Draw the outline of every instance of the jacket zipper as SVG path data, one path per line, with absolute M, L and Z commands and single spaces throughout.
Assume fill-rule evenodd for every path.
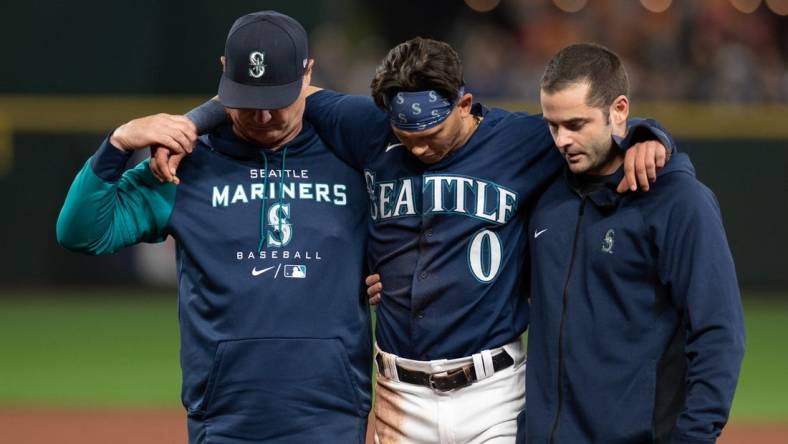
M 564 370 L 563 351 L 563 340 L 564 326 L 567 308 L 569 283 L 571 278 L 577 247 L 586 201 L 586 197 L 583 197 L 578 212 L 578 220 L 576 226 L 568 269 L 563 288 L 563 293 L 561 319 L 559 324 L 558 355 L 557 388 L 558 402 L 556 413 L 549 440 L 551 444 L 555 443 L 556 434 L 558 429 L 560 414 L 563 401 L 563 397 L 562 382 Z

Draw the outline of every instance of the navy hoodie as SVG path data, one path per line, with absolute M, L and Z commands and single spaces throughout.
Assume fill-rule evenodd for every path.
M 185 158 L 179 168 L 180 185 L 162 184 L 150 173 L 147 161 L 123 173 L 128 154 L 110 145 L 108 138 L 82 169 L 72 185 L 56 226 L 59 243 L 72 250 L 95 254 L 109 253 L 138 242 L 158 242 L 170 235 L 176 239 L 178 279 L 178 315 L 181 335 L 182 399 L 189 416 L 189 442 L 252 443 L 266 442 L 309 443 L 363 443 L 370 402 L 371 349 L 369 309 L 363 291 L 363 264 L 366 235 L 366 195 L 361 175 L 332 154 L 307 122 L 297 138 L 275 152 L 239 140 L 227 124 L 200 138 L 193 153 Z
M 644 442 L 713 443 L 727 420 L 744 352 L 743 316 L 733 260 L 726 239 L 717 202 L 712 192 L 697 180 L 688 156 L 679 153 L 670 161 L 649 193 L 617 194 L 615 188 L 623 174 L 621 169 L 594 191 L 583 193 L 578 177 L 567 172 L 556 179 L 540 199 L 531 218 L 531 311 L 528 347 L 526 422 L 528 443 L 640 443 Z

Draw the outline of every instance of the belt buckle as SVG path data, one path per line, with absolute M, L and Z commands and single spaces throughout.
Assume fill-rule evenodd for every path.
M 430 374 L 428 378 L 429 387 L 436 391 L 447 392 L 456 389 L 463 388 L 471 385 L 473 382 L 470 371 L 473 366 L 465 366 L 450 372 L 449 371 L 435 374 Z M 458 383 L 456 386 L 448 388 L 438 386 L 438 382 L 436 382 L 436 375 L 438 381 L 445 379 L 449 379 L 456 375 L 462 373 L 465 377 L 461 380 L 457 381 Z

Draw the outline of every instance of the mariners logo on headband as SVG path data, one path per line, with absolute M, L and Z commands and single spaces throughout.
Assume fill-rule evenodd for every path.
M 420 131 L 437 126 L 445 120 L 451 113 L 458 99 L 464 95 L 464 88 L 460 88 L 456 97 L 449 100 L 436 91 L 432 90 L 408 92 L 399 92 L 388 99 L 388 109 L 392 126 L 407 131 Z

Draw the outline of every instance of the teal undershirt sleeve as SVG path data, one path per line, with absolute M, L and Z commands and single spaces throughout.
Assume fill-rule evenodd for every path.
M 105 142 L 94 157 L 88 160 L 74 179 L 58 218 L 56 229 L 58 242 L 68 249 L 96 255 L 110 253 L 139 242 L 162 242 L 167 236 L 166 226 L 174 208 L 176 189 L 175 184 L 161 183 L 151 174 L 148 166 L 149 160 L 143 161 L 136 167 L 126 171 L 115 181 L 100 178 L 94 170 L 99 163 L 106 168 L 106 162 L 99 158 L 105 149 L 118 150 Z M 114 156 L 113 162 L 121 162 L 122 158 Z

